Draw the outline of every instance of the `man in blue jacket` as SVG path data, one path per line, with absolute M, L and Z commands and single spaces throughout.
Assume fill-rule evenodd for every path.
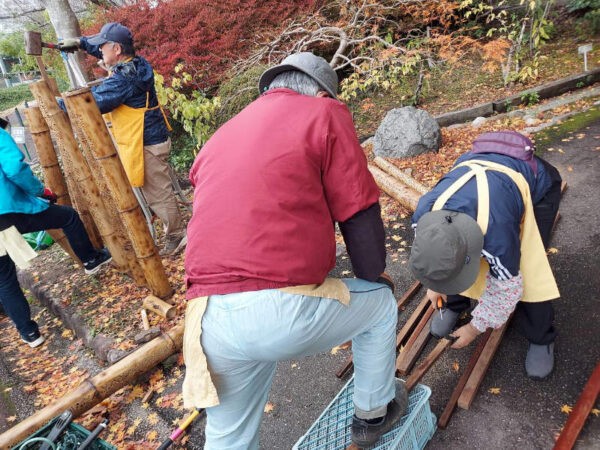
M 141 187 L 149 206 L 162 221 L 165 227 L 165 244 L 160 255 L 170 255 L 175 254 L 184 248 L 187 242 L 184 224 L 177 203 L 170 176 L 167 159 L 171 146 L 168 123 L 159 104 L 155 90 L 153 69 L 147 60 L 135 54 L 133 39 L 129 29 L 118 23 L 109 23 L 104 25 L 98 35 L 64 40 L 60 45 L 62 51 L 73 51 L 79 48 L 102 60 L 110 75 L 99 85 L 92 88 L 92 93 L 102 114 L 108 114 L 123 166 L 132 186 Z
M 73 250 L 83 263 L 86 274 L 95 274 L 106 264 L 113 260 L 106 249 L 96 250 L 92 245 L 77 212 L 72 207 L 55 205 L 56 196 L 34 176 L 29 166 L 23 160 L 23 156 L 10 134 L 5 131 L 8 122 L 0 118 L 0 194 L 0 259 L 0 304 L 15 325 L 24 342 L 35 348 L 44 342 L 44 338 L 40 333 L 38 324 L 32 320 L 29 305 L 20 287 L 17 277 L 14 259 L 21 260 L 22 251 L 20 245 L 25 242 L 20 235 L 25 233 L 49 229 L 63 229 L 66 236 Z

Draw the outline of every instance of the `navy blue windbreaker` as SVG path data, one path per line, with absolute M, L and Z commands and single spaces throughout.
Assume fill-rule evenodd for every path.
M 152 108 L 158 105 L 157 95 L 155 90 L 153 69 L 148 61 L 140 56 L 135 56 L 132 60 L 114 65 L 112 75 L 104 79 L 103 83 L 92 88 L 92 93 L 100 110 L 103 114 L 111 111 L 123 104 L 135 108 L 145 107 L 148 92 L 148 107 Z M 152 145 L 164 142 L 168 139 L 169 135 L 161 110 L 157 108 L 146 112 L 144 123 L 144 145 Z M 98 46 L 90 45 L 83 36 L 80 40 L 80 47 L 92 56 L 102 59 L 102 55 Z

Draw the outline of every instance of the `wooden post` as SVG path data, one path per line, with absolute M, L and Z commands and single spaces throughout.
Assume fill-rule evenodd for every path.
M 161 298 L 168 298 L 173 292 L 168 280 L 165 270 L 143 216 L 142 212 L 127 178 L 116 149 L 99 110 L 89 88 L 84 88 L 66 93 L 63 96 L 70 115 L 77 124 L 77 129 L 83 134 L 90 145 L 90 150 L 97 161 L 128 233 L 139 262 L 143 269 L 148 284 L 154 295 Z
M 44 184 L 55 193 L 59 205 L 70 205 L 70 200 L 64 179 L 62 175 L 54 147 L 51 138 L 49 129 L 39 109 L 40 108 L 30 108 L 25 110 L 25 114 L 36 150 L 38 155 L 43 172 Z M 62 230 L 47 230 L 49 234 L 65 251 L 76 262 L 82 267 L 82 263 L 74 252 Z
M 410 188 L 382 170 L 371 164 L 368 165 L 369 169 L 379 187 L 385 192 L 400 203 L 403 206 L 413 211 L 415 211 L 420 195 L 418 192 Z
M 85 380 L 74 390 L 68 393 L 54 403 L 44 408 L 0 435 L 0 448 L 4 449 L 13 447 L 54 418 L 69 408 L 76 418 L 118 390 L 133 382 L 142 374 L 151 369 L 174 353 L 179 352 L 182 348 L 184 325 L 181 323 L 143 346 L 105 370 L 92 377 Z
M 93 179 L 89 168 L 78 146 L 66 114 L 59 107 L 53 95 L 44 81 L 40 81 L 30 84 L 30 89 L 37 101 L 41 111 L 57 141 L 63 158 L 63 168 L 68 175 L 72 176 L 74 183 L 81 192 L 91 214 L 96 224 L 104 242 L 110 251 L 116 265 L 122 270 L 128 267 L 127 261 L 123 248 L 123 243 L 118 237 L 113 226 L 108 219 L 109 215 L 105 204 Z

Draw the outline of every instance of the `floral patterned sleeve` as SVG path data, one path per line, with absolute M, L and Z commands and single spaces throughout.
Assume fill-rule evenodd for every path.
M 498 328 L 506 322 L 522 297 L 523 291 L 523 281 L 521 273 L 516 276 L 503 280 L 498 279 L 488 273 L 486 280 L 486 288 L 472 314 L 473 318 L 471 324 L 482 333 L 488 328 Z

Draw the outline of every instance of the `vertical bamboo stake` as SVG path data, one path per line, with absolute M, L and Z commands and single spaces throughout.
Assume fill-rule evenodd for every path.
M 74 136 L 66 114 L 60 108 L 44 80 L 30 84 L 30 89 L 37 101 L 41 111 L 50 128 L 54 133 L 62 156 L 65 173 L 73 178 L 74 183 L 81 192 L 91 214 L 106 245 L 110 251 L 117 266 L 122 269 L 128 267 L 126 258 L 122 249 L 122 244 L 118 239 L 114 229 L 108 218 L 107 210 L 99 191 L 92 177 L 90 170 L 81 153 Z
M 58 199 L 57 204 L 70 204 L 68 193 L 58 162 L 48 127 L 38 107 L 25 110 L 25 113 L 44 175 L 44 182 L 57 196 Z M 69 254 L 71 258 L 81 266 L 81 262 L 71 247 L 63 231 L 58 229 L 56 230 L 47 230 L 51 237 Z
M 140 286 L 147 286 L 145 275 L 140 265 L 133 248 L 126 236 L 125 227 L 117 211 L 117 208 L 109 189 L 100 169 L 99 163 L 94 159 L 92 155 L 90 142 L 86 139 L 86 135 L 81 129 L 77 121 L 72 121 L 71 125 L 76 133 L 83 150 L 83 154 L 90 168 L 94 179 L 103 199 L 110 217 L 108 219 L 115 229 L 115 233 L 120 244 L 120 247 L 126 259 L 130 274 L 136 284 Z
M 78 124 L 80 132 L 85 134 L 85 138 L 90 144 L 90 149 L 98 163 L 124 223 L 149 286 L 155 296 L 162 298 L 168 298 L 173 292 L 155 245 L 148 229 L 138 202 L 134 195 L 108 130 L 89 88 L 84 88 L 63 94 L 68 111 Z

